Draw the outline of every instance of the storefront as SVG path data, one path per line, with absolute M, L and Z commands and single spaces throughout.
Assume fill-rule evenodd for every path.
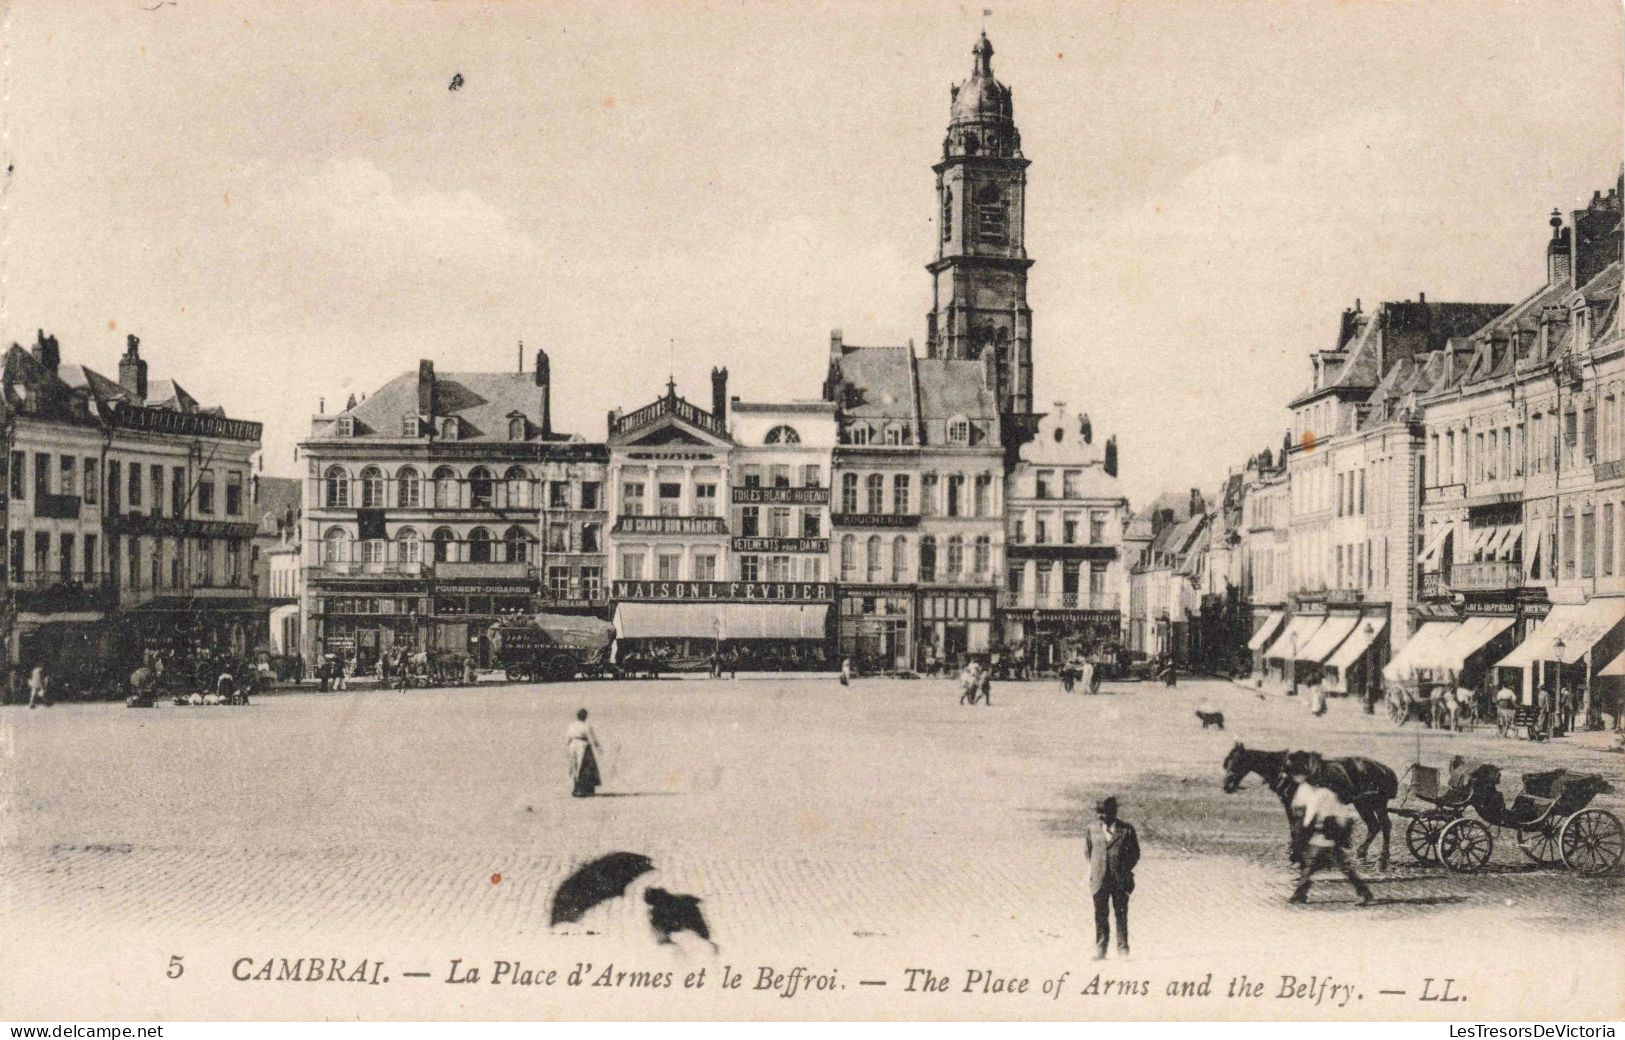
M 729 668 L 751 670 L 821 670 L 832 667 L 828 625 L 834 587 L 824 582 L 651 581 L 618 580 L 613 584 L 617 662 L 651 658 L 674 670 L 705 667 L 718 654 Z
M 1266 673 L 1284 681 L 1291 681 L 1296 677 L 1295 662 L 1299 658 L 1301 649 L 1307 646 L 1325 623 L 1326 617 L 1321 614 L 1296 614 L 1287 624 L 1264 652 Z
M 1325 683 L 1330 690 L 1372 701 L 1382 692 L 1380 664 L 1388 655 L 1387 619 L 1386 612 L 1372 609 L 1360 613 L 1351 632 L 1321 663 Z
M 1535 706 L 1538 691 L 1557 691 L 1565 687 L 1575 694 L 1575 708 L 1593 719 L 1601 700 L 1595 696 L 1603 672 L 1625 648 L 1625 599 L 1604 597 L 1580 603 L 1554 605 L 1544 620 L 1508 654 L 1495 662 L 1498 679 L 1519 693 L 1521 704 Z
M 429 649 L 447 652 L 461 652 L 470 654 L 480 669 L 493 667 L 491 646 L 487 631 L 493 623 L 533 614 L 534 583 L 495 583 L 478 581 L 436 580 L 429 601 Z M 389 648 L 381 643 L 375 649 L 375 654 Z M 411 626 L 396 626 L 394 630 L 398 632 Z M 364 645 L 358 649 L 358 655 L 366 649 Z M 378 636 L 384 638 L 382 626 Z
M 375 671 L 381 655 L 396 647 L 404 647 L 414 652 L 425 648 L 429 641 L 429 585 L 423 581 L 405 582 L 352 582 L 343 587 L 322 589 L 313 599 L 312 634 L 316 654 L 340 656 L 353 661 L 356 673 L 367 674 Z M 461 643 L 455 649 L 466 649 Z
M 1036 672 L 1049 673 L 1056 671 L 1062 663 L 1076 655 L 1091 655 L 1106 645 L 1117 645 L 1121 639 L 1121 616 L 1114 610 L 1007 608 L 1002 611 L 1003 652 L 1017 654 L 1023 662 Z
M 1281 629 L 1287 618 L 1285 611 L 1271 611 L 1260 622 L 1247 643 L 1247 649 L 1251 653 L 1255 672 L 1262 673 L 1265 666 L 1264 651 Z
M 918 594 L 920 640 L 922 656 L 953 668 L 961 667 L 970 657 L 986 657 L 991 651 L 996 589 L 990 587 L 973 591 L 922 590 Z
M 850 659 L 861 674 L 906 671 L 914 668 L 914 599 L 908 586 L 852 586 L 842 585 L 838 594 L 838 622 L 837 647 L 839 658 Z M 922 658 L 919 667 L 926 667 Z

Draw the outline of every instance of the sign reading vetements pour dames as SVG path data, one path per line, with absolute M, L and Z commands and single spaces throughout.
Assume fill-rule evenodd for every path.
M 828 583 L 804 582 L 688 581 L 650 581 L 616 580 L 613 584 L 614 599 L 622 601 L 702 602 L 721 601 L 829 602 L 833 597 L 833 587 Z

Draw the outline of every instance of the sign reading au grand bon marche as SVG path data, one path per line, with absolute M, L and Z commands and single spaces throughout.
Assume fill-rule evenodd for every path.
M 714 601 L 829 602 L 833 597 L 833 587 L 830 583 L 814 582 L 686 581 L 652 581 L 616 580 L 613 584 L 613 595 L 616 600 L 625 601 L 703 602 Z

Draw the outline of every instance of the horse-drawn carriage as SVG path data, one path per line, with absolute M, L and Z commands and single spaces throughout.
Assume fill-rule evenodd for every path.
M 1456 760 L 1442 788 L 1438 769 L 1419 765 L 1411 767 L 1411 786 L 1405 801 L 1413 799 L 1428 806 L 1420 809 L 1403 804 L 1392 808 L 1393 814 L 1410 817 L 1405 842 L 1413 857 L 1421 863 L 1441 863 L 1452 871 L 1470 873 L 1484 869 L 1493 854 L 1496 832 L 1514 830 L 1519 850 L 1534 863 L 1550 866 L 1560 864 L 1587 877 L 1605 873 L 1617 867 L 1625 851 L 1625 826 L 1609 811 L 1589 806 L 1595 796 L 1613 789 L 1601 776 L 1561 770 L 1523 774 L 1523 789 L 1509 805 L 1499 789 L 1501 770 L 1494 765 Z
M 495 662 L 513 681 L 567 681 L 579 675 L 595 675 L 609 671 L 609 650 L 614 637 L 614 627 L 607 622 L 591 617 L 550 614 L 539 614 L 526 618 L 494 623 L 488 631 Z

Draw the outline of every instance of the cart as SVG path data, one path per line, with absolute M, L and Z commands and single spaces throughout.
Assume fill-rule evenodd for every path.
M 1519 850 L 1530 860 L 1542 866 L 1562 865 L 1583 876 L 1598 876 L 1616 868 L 1625 854 L 1625 827 L 1611 811 L 1589 806 L 1596 795 L 1612 791 L 1611 785 L 1598 775 L 1573 773 L 1563 769 L 1523 775 L 1523 788 L 1509 806 L 1499 788 L 1501 770 L 1495 765 L 1456 760 L 1443 787 L 1437 768 L 1412 765 L 1410 788 L 1404 801 L 1416 800 L 1427 808 L 1402 804 L 1391 809 L 1394 814 L 1411 818 L 1406 830 L 1406 846 L 1419 863 L 1440 863 L 1453 872 L 1474 873 L 1483 869 L 1492 857 L 1497 832 L 1514 830 Z

